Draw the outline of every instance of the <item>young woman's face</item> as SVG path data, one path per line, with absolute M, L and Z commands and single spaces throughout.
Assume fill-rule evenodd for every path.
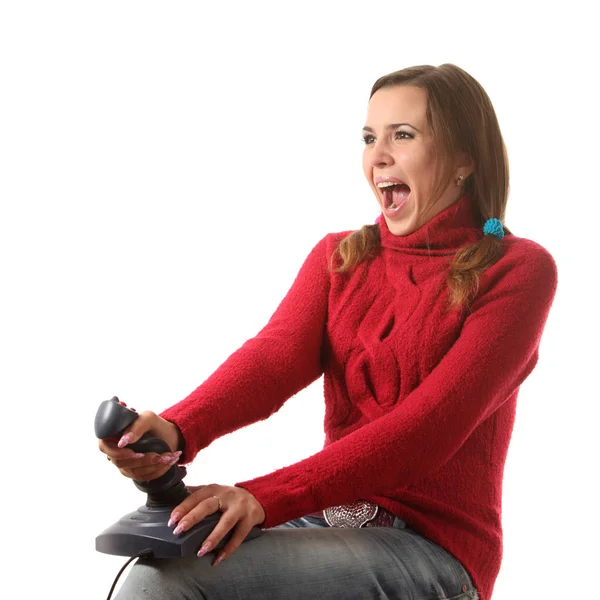
M 377 199 L 389 229 L 394 235 L 408 235 L 459 199 L 463 192 L 463 186 L 455 184 L 458 175 L 463 174 L 465 178 L 472 172 L 469 165 L 457 166 L 439 201 L 418 222 L 417 213 L 419 209 L 428 205 L 434 190 L 435 164 L 435 145 L 426 123 L 427 96 L 424 89 L 408 85 L 379 89 L 370 99 L 365 127 L 363 131 L 365 146 L 363 157 L 363 171 Z M 406 185 L 390 187 L 386 192 L 377 185 L 381 181 L 394 180 L 394 178 Z

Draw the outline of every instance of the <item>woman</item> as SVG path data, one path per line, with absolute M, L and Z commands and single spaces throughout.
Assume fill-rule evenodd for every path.
M 487 94 L 473 78 L 455 65 L 409 67 L 380 78 L 372 88 L 364 133 L 363 171 L 382 211 L 377 222 L 358 231 L 328 234 L 316 244 L 269 323 L 188 397 L 160 415 L 145 411 L 117 444 L 101 440 L 100 447 L 126 476 L 141 480 L 157 478 L 177 460 L 187 464 L 216 438 L 274 414 L 289 397 L 324 375 L 326 441 L 323 450 L 305 460 L 235 486 L 203 485 L 172 512 L 171 524 L 177 534 L 219 509 L 223 515 L 196 558 L 139 561 L 122 587 L 118 598 L 317 598 L 490 599 L 502 558 L 501 494 L 503 470 L 512 431 L 519 388 L 537 363 L 539 343 L 557 287 L 557 270 L 552 256 L 541 246 L 502 227 L 509 189 L 508 160 L 496 116 Z M 165 439 L 174 453 L 161 456 L 136 456 L 125 447 L 149 430 Z M 241 543 L 255 524 L 269 531 L 247 543 Z M 215 559 L 212 549 L 234 527 L 232 538 Z

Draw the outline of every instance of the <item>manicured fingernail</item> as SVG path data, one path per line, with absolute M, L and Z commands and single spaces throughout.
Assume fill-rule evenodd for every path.
M 198 550 L 197 556 L 200 557 L 204 555 L 210 550 L 212 546 L 212 542 L 205 542 L 199 551 Z
M 181 533 L 185 530 L 186 526 L 186 524 L 184 523 L 180 523 L 175 529 L 173 532 L 174 535 L 177 535 Z
M 133 438 L 133 434 L 132 433 L 128 433 L 124 435 L 123 435 L 119 441 L 118 443 L 118 447 L 121 448 L 125 447 L 128 443 L 130 443 Z
M 169 464 L 171 465 L 178 461 L 180 456 L 181 456 L 181 451 L 175 453 L 173 453 L 169 455 L 160 457 L 161 461 L 165 464 Z
M 173 513 L 173 514 L 168 522 L 168 526 L 170 527 L 172 526 L 180 519 L 182 515 L 180 513 L 176 512 L 177 513 Z
M 225 553 L 221 553 L 217 558 L 212 564 L 212 566 L 215 566 L 222 562 L 226 555 Z
M 142 453 L 136 453 L 132 455 L 132 458 L 139 459 L 144 457 L 145 455 Z

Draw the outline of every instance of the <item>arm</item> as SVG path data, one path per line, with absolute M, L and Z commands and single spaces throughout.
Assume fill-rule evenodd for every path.
M 418 387 L 388 413 L 333 443 L 309 458 L 261 477 L 235 484 L 250 491 L 264 507 L 267 517 L 263 526 L 267 528 L 318 509 L 342 504 L 377 493 L 396 485 L 407 485 L 432 473 L 452 457 L 476 428 L 509 398 L 532 371 L 537 361 L 540 340 L 554 296 L 557 282 L 556 266 L 550 254 L 538 245 L 517 254 L 515 261 L 500 261 L 485 274 L 489 279 L 465 321 L 459 337 L 450 350 Z M 390 470 L 390 457 L 397 457 Z
M 329 277 L 326 254 L 327 235 L 312 250 L 302 266 L 291 288 L 263 329 L 234 353 L 201 385 L 185 399 L 159 415 L 176 424 L 185 440 L 185 450 L 181 463 L 190 462 L 200 450 L 215 440 L 242 427 L 267 418 L 281 408 L 285 401 L 321 376 L 323 369 L 321 361 L 321 348 L 326 319 L 329 288 Z

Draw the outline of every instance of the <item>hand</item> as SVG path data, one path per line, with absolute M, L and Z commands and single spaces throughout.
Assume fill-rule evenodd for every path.
M 203 519 L 219 510 L 217 496 L 221 502 L 221 512 L 223 513 L 214 529 L 205 540 L 197 556 L 202 556 L 217 546 L 226 534 L 235 527 L 235 531 L 211 566 L 215 566 L 237 549 L 255 525 L 259 525 L 265 521 L 266 515 L 263 507 L 251 493 L 240 487 L 212 484 L 204 486 L 188 487 L 192 494 L 186 498 L 183 502 L 173 509 L 168 525 L 178 524 L 173 533 L 177 535 L 189 529 Z
M 124 431 L 121 438 L 107 438 L 99 440 L 99 449 L 106 454 L 111 462 L 116 465 L 124 476 L 139 481 L 148 481 L 162 476 L 178 460 L 183 452 L 179 449 L 183 447 L 182 438 L 179 430 L 175 424 L 162 418 L 152 411 L 145 411 Z M 137 453 L 125 446 L 139 440 L 146 431 L 164 440 L 173 452 L 159 454 L 151 452 L 147 453 Z

